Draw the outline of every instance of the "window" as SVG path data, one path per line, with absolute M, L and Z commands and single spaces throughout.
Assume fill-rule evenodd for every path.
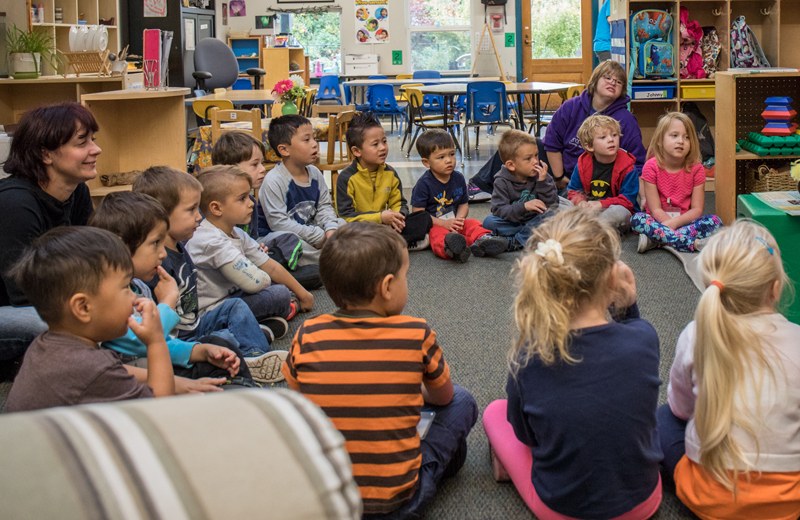
M 532 41 L 531 50 L 533 59 L 581 58 L 581 0 L 531 0 L 531 29 Z
M 329 11 L 327 12 L 303 13 L 294 14 L 292 33 L 304 49 L 305 55 L 309 57 L 310 67 L 310 77 L 316 77 L 326 74 L 339 74 L 341 67 L 341 17 L 339 11 Z
M 471 70 L 470 5 L 469 0 L 409 0 L 411 63 L 413 70 Z

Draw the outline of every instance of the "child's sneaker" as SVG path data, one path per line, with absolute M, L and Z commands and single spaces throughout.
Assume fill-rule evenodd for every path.
M 491 199 L 492 195 L 482 190 L 481 188 L 470 182 L 467 186 L 468 192 L 469 202 L 481 202 L 486 201 Z
M 460 263 L 465 263 L 469 258 L 472 252 L 467 246 L 466 238 L 462 235 L 454 232 L 451 232 L 445 235 L 444 242 L 445 253 L 449 259 L 450 258 Z
M 274 350 L 257 357 L 245 357 L 244 360 L 250 371 L 252 379 L 263 384 L 270 384 L 279 382 L 285 379 L 281 369 L 282 364 L 288 355 L 288 351 L 282 350 Z
M 706 237 L 704 238 L 696 239 L 693 243 L 693 249 L 696 253 L 700 251 L 706 246 L 708 241 L 710 237 Z
M 637 250 L 638 253 L 642 254 L 651 249 L 655 248 L 659 245 L 643 233 L 639 235 Z
M 496 482 L 506 482 L 511 480 L 510 476 L 502 464 L 497 457 L 494 450 L 490 445 L 490 453 L 493 476 Z
M 269 341 L 271 346 L 275 341 L 285 337 L 289 329 L 288 321 L 284 319 L 276 316 L 274 317 L 269 317 L 263 320 L 259 325 L 262 330 Z
M 430 244 L 429 236 L 427 233 L 422 239 L 415 242 L 408 243 L 408 251 L 419 251 L 428 248 Z
M 508 239 L 501 237 L 487 234 L 478 238 L 470 247 L 472 253 L 477 257 L 493 257 L 505 252 L 508 248 Z

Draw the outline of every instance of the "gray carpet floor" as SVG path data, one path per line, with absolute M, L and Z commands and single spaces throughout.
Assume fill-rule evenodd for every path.
M 511 307 L 515 288 L 510 273 L 520 253 L 506 254 L 494 259 L 472 258 L 464 265 L 437 259 L 430 250 L 411 253 L 407 314 L 426 318 L 435 330 L 452 370 L 453 381 L 472 392 L 481 411 L 493 400 L 505 397 L 504 387 L 507 375 L 505 355 L 512 342 L 513 330 Z M 661 341 L 661 403 L 665 402 L 666 383 L 678 334 L 691 319 L 699 293 L 685 273 L 681 262 L 667 251 L 653 250 L 643 255 L 636 254 L 636 236 L 628 235 L 622 240 L 623 260 L 630 265 L 637 279 L 640 309 L 643 317 L 655 326 Z M 469 454 L 465 465 L 457 476 L 445 482 L 435 500 L 426 511 L 426 519 L 512 519 L 533 517 L 510 483 L 496 483 L 492 478 L 487 441 L 479 419 L 469 438 Z M 410 188 L 423 171 L 415 154 L 409 159 L 398 151 L 400 142 L 396 135 L 390 137 L 391 154 L 388 162 L 397 168 L 406 187 Z M 462 169 L 468 178 L 495 152 L 497 136 L 482 137 L 480 150 Z M 692 518 L 670 490 L 665 489 L 664 499 L 655 519 Z M 292 333 L 303 319 L 334 310 L 334 305 L 323 289 L 315 293 L 316 303 L 314 310 L 292 321 Z M 489 204 L 483 203 L 471 206 L 470 217 L 481 219 L 488 213 Z M 0 383 L 0 407 L 4 401 L 11 383 Z M 706 212 L 713 212 L 713 194 L 708 194 Z M 289 348 L 289 336 L 276 344 L 276 348 Z

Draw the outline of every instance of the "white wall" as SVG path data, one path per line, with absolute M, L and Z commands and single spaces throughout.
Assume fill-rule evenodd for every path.
M 388 0 L 390 42 L 381 44 L 360 44 L 355 41 L 355 4 L 353 0 L 337 0 L 330 4 L 297 4 L 297 7 L 329 5 L 341 7 L 341 16 L 342 54 L 378 54 L 380 58 L 380 73 L 389 75 L 411 72 L 409 39 L 408 34 L 408 12 L 406 0 Z M 228 17 L 228 27 L 222 27 L 221 4 L 223 0 L 216 0 L 217 15 L 216 19 L 217 27 L 216 33 L 220 39 L 224 39 L 229 32 L 246 32 L 253 28 L 255 15 L 266 13 L 268 8 L 272 6 L 283 8 L 291 7 L 292 4 L 278 4 L 273 0 L 247 0 L 247 17 Z M 500 33 L 494 35 L 506 74 L 516 78 L 516 48 L 504 48 L 504 34 Z M 484 7 L 479 0 L 471 0 L 472 40 L 473 54 L 484 25 Z M 509 2 L 506 8 L 508 22 L 503 32 L 515 32 L 516 26 L 515 2 Z M 483 55 L 479 62 L 479 72 L 486 71 L 488 75 L 496 75 L 496 66 L 486 63 Z M 391 50 L 403 50 L 403 65 L 392 65 Z M 495 10 L 502 13 L 502 7 L 489 7 L 490 11 Z M 519 46 L 519 37 L 514 41 Z

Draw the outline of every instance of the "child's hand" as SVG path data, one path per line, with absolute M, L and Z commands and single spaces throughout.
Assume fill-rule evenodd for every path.
M 304 290 L 305 294 L 297 294 L 298 302 L 300 306 L 300 312 L 306 312 L 310 311 L 313 307 L 314 303 L 314 296 L 309 291 L 305 291 Z
M 525 202 L 524 207 L 527 211 L 542 213 L 547 210 L 547 206 L 542 200 L 538 199 L 533 199 Z
M 537 174 L 537 180 L 541 182 L 547 180 L 548 169 L 547 164 L 542 161 L 538 161 L 538 165 L 534 166 L 534 170 Z
M 579 208 L 580 207 L 586 208 L 594 211 L 598 211 L 602 210 L 602 204 L 598 201 L 583 201 L 578 204 Z
M 159 280 L 153 292 L 158 302 L 165 304 L 174 309 L 176 308 L 179 296 L 179 290 L 176 282 L 166 271 L 162 266 L 159 266 L 157 271 Z
M 459 233 L 463 231 L 465 223 L 465 218 L 462 218 L 458 217 L 456 218 L 451 220 L 452 224 L 451 230 Z
M 268 254 L 269 252 L 269 247 L 262 243 L 259 243 L 259 248 L 263 253 Z
M 336 231 L 336 229 L 330 229 L 332 230 L 327 230 L 325 233 L 325 238 L 326 240 L 331 237 L 333 236 Z
M 616 283 L 612 303 L 617 309 L 626 309 L 632 306 L 637 300 L 637 289 L 634 274 L 628 265 L 619 259 L 613 267 Z
M 226 378 L 213 378 L 205 377 L 197 379 L 191 379 L 178 376 L 175 376 L 175 393 L 178 394 L 201 393 L 214 392 L 221 392 L 223 389 L 219 387 L 226 383 Z
M 383 224 L 391 226 L 395 231 L 400 232 L 402 231 L 405 225 L 404 218 L 403 214 L 396 212 L 392 210 L 386 210 L 381 213 L 381 221 Z
M 128 319 L 128 326 L 141 341 L 147 346 L 160 342 L 164 342 L 164 334 L 159 314 L 156 303 L 152 300 L 141 297 L 134 302 L 134 307 L 141 316 L 141 322 L 137 321 L 132 315 Z
M 198 344 L 194 348 L 202 348 L 205 353 L 206 361 L 211 364 L 217 367 L 228 370 L 231 377 L 235 377 L 238 373 L 240 368 L 240 360 L 236 353 L 226 347 L 210 344 Z

